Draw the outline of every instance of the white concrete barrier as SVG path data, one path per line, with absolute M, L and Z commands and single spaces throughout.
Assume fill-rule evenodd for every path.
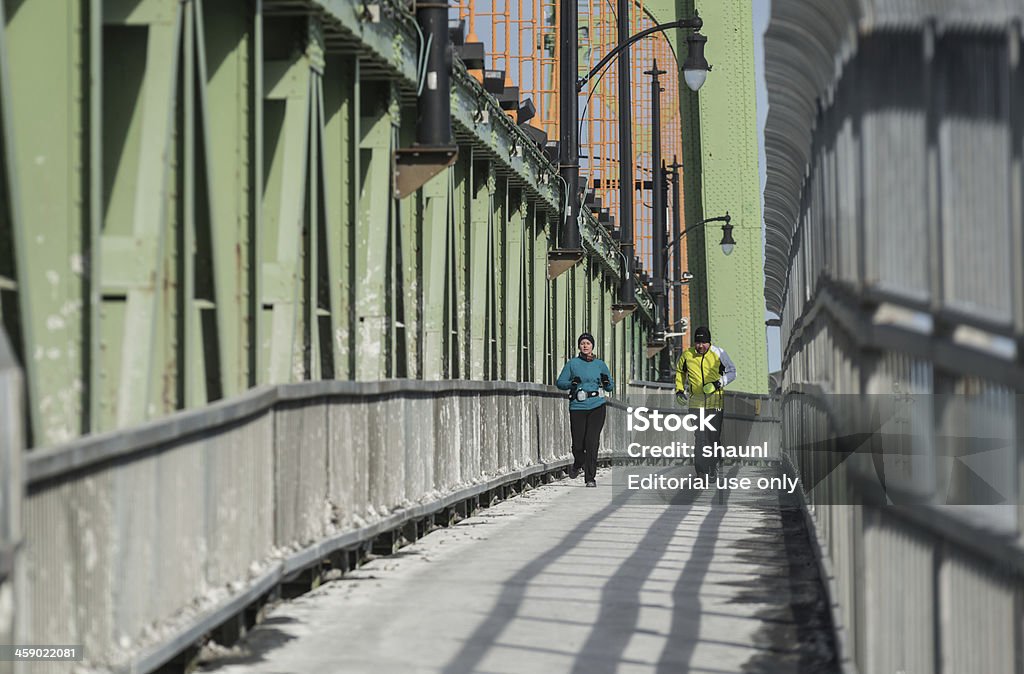
M 278 582 L 331 554 L 423 516 L 466 493 L 521 479 L 525 472 L 563 468 L 570 452 L 565 394 L 536 384 L 452 381 L 436 382 L 398 381 L 359 383 L 331 381 L 266 388 L 200 410 L 185 412 L 135 429 L 82 439 L 61 447 L 28 453 L 24 510 L 25 544 L 21 552 L 14 642 L 82 644 L 88 663 L 105 667 L 153 668 L 193 641 Z M 0 504 L 0 542 L 17 535 L 13 487 L 7 486 Z M 0 462 L 18 458 L 23 449 L 5 422 Z M 21 392 L 18 383 L 0 387 L 0 418 L 11 410 L 9 395 Z M 0 596 L 0 630 L 11 623 L 11 613 Z

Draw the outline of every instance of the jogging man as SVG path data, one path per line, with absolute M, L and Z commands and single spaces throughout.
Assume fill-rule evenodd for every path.
M 705 458 L 702 453 L 705 446 L 712 448 L 720 441 L 724 419 L 724 387 L 735 380 L 737 375 L 735 366 L 725 350 L 711 344 L 711 334 L 708 327 L 702 325 L 694 331 L 694 345 L 684 351 L 677 362 L 676 383 L 676 395 L 678 404 L 694 409 L 702 408 L 714 411 L 710 425 L 716 430 L 712 431 L 697 430 L 695 434 L 695 466 L 699 474 L 715 475 L 721 458 Z

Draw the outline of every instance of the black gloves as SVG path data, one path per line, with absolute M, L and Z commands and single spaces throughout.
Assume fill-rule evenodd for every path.
M 602 388 L 607 389 L 610 385 L 610 380 L 608 375 L 603 372 L 600 376 L 600 381 Z
M 581 378 L 577 376 L 575 376 L 571 379 L 570 383 L 577 386 L 581 384 Z

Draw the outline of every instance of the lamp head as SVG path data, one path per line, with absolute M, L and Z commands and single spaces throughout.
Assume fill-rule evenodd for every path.
M 726 222 L 722 227 L 723 233 L 723 237 L 720 244 L 723 252 L 726 256 L 730 255 L 733 251 L 736 245 L 732 232 L 733 228 L 727 216 Z
M 704 55 L 704 46 L 708 39 L 697 31 L 687 36 L 688 54 L 684 66 L 684 78 L 688 87 L 693 91 L 698 91 L 706 80 L 707 74 L 711 68 Z

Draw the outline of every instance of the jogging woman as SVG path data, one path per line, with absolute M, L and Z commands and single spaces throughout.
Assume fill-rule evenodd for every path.
M 595 357 L 593 352 L 595 341 L 591 334 L 584 332 L 578 339 L 579 355 L 569 360 L 563 368 L 557 380 L 557 388 L 569 391 L 569 412 L 574 462 L 568 476 L 574 480 L 583 469 L 586 487 L 596 487 L 597 454 L 606 413 L 605 405 L 607 393 L 613 391 L 614 384 L 608 367 L 605 362 Z

